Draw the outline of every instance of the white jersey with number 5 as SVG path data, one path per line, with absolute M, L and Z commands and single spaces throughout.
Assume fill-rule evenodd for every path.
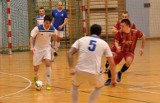
M 103 54 L 106 57 L 111 57 L 113 56 L 109 46 L 108 45 L 105 41 L 101 39 L 97 36 L 95 35 L 91 35 L 93 36 L 86 36 L 79 39 L 71 46 L 73 47 L 77 49 L 78 49 L 79 53 L 79 56 L 78 61 L 76 66 L 76 70 L 81 71 L 82 71 L 94 74 L 101 74 L 102 72 L 101 65 L 101 61 Z

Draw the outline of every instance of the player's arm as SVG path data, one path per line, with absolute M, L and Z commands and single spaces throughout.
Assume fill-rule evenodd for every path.
M 117 40 L 115 40 L 114 44 L 115 42 L 115 46 L 117 50 L 117 52 L 120 52 L 121 50 L 121 46 L 119 45 L 119 41 Z
M 141 44 L 140 55 L 142 56 L 144 52 L 145 40 L 145 36 L 144 33 L 140 39 L 142 40 Z
M 62 24 L 57 28 L 61 29 L 67 24 L 68 20 L 67 12 L 65 12 L 64 15 L 64 20 L 63 24 Z
M 67 24 L 68 20 L 68 18 L 65 18 L 63 24 L 58 27 L 60 29 L 61 29 Z
M 78 51 L 75 47 L 71 47 L 69 51 L 67 53 L 68 62 L 70 71 L 70 74 L 73 75 L 75 74 L 75 70 L 73 64 L 73 55 Z
M 114 34 L 114 35 L 118 33 L 118 32 L 117 28 L 113 27 L 112 30 L 112 34 Z
M 113 80 L 111 82 L 111 86 L 114 87 L 116 86 L 116 65 L 115 65 L 113 57 L 107 57 L 108 62 L 109 62 L 111 74 L 112 76 L 111 80 Z
M 67 23 L 68 22 L 68 18 L 65 18 L 64 23 L 62 24 L 63 28 Z
M 117 21 L 114 25 L 112 29 L 112 33 L 113 35 L 117 34 L 119 29 L 120 29 L 120 21 Z
M 35 50 L 34 49 L 34 44 L 35 38 L 38 33 L 38 28 L 36 27 L 31 31 L 30 36 L 29 42 L 30 46 L 30 50 L 33 54 Z

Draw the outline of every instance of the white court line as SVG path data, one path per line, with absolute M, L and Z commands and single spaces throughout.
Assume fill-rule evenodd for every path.
M 156 94 L 160 95 L 160 93 L 156 92 L 149 91 L 136 89 L 129 89 L 127 90 L 137 91 L 149 93 Z
M 10 96 L 15 95 L 27 89 L 31 86 L 32 83 L 29 79 L 19 75 L 16 75 L 3 72 L 0 72 L 1 74 L 10 75 L 10 76 L 22 78 L 29 82 L 29 85 L 26 87 L 16 92 L 8 94 L 1 96 L 0 95 L 0 99 L 6 97 Z
M 156 85 L 154 86 L 145 86 L 138 88 L 130 88 L 127 90 L 137 91 L 144 92 L 148 93 L 157 94 L 159 95 L 160 93 L 159 92 L 155 92 L 144 90 L 143 89 L 151 88 L 156 87 L 160 87 L 160 85 Z M 156 82 L 156 83 L 160 83 L 160 82 Z

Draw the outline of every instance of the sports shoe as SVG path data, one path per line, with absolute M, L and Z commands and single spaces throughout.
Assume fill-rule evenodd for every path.
M 109 69 L 107 67 L 106 70 L 103 72 L 107 74 Z
M 38 80 L 38 76 L 35 76 L 34 78 L 34 82 L 36 82 Z
M 106 80 L 105 85 L 106 86 L 110 85 L 111 81 L 111 79 L 107 79 L 109 80 Z
M 117 82 L 120 82 L 121 80 L 122 73 L 120 72 L 118 72 L 117 75 Z
M 51 85 L 47 84 L 46 86 L 46 90 L 50 91 L 51 89 Z
M 54 52 L 54 56 L 58 56 L 57 52 Z

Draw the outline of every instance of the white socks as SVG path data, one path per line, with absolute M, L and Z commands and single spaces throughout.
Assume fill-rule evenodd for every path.
M 61 47 L 60 46 L 60 42 L 57 42 L 57 48 Z
M 100 93 L 102 89 L 103 88 L 95 88 L 92 92 L 89 98 L 88 103 L 95 103 L 100 94 Z
M 77 87 L 73 85 L 72 84 L 71 90 L 72 102 L 73 103 L 78 103 L 78 96 L 79 94 L 78 87 Z
M 46 67 L 46 84 L 49 84 L 50 86 L 51 82 L 51 67 Z

